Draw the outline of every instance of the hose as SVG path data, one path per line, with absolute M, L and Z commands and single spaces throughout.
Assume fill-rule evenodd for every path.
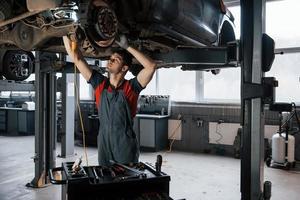
M 284 127 L 293 117 L 294 115 L 296 118 L 296 119 L 298 126 L 298 130 L 300 130 L 300 122 L 298 116 L 296 108 L 297 110 L 297 108 L 295 103 L 293 102 L 291 103 L 294 108 L 294 109 L 292 113 L 288 118 L 280 127 L 280 129 Z M 298 134 L 296 133 L 292 135 Z M 288 131 L 287 129 L 286 131 Z M 279 132 L 281 132 L 280 130 Z
M 74 77 L 75 77 L 74 81 L 74 85 L 76 102 L 76 107 L 77 105 L 79 115 L 81 128 L 82 132 L 82 137 L 84 152 L 86 163 L 87 166 L 89 166 L 88 163 L 88 157 L 86 147 L 86 136 L 83 122 L 81 109 L 80 107 L 79 100 L 80 102 L 78 91 L 77 83 L 77 79 L 76 77 L 77 71 L 75 63 L 74 64 Z M 73 41 L 71 43 L 71 49 L 73 52 L 76 51 L 77 47 L 77 43 Z
M 296 104 L 293 102 L 292 101 L 292 105 L 294 106 L 294 111 L 296 119 L 298 125 L 299 131 L 300 129 L 300 122 L 298 117 Z

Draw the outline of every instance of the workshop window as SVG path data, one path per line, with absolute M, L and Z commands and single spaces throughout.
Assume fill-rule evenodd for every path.
M 150 82 L 144 90 L 142 90 L 141 95 L 156 95 L 157 93 L 157 74 L 156 72 L 153 76 L 152 80 Z
M 0 98 L 7 99 L 7 101 L 11 101 L 12 100 L 13 102 L 18 99 L 23 99 L 27 101 L 33 101 L 35 96 L 35 92 L 33 91 L 1 91 L 0 94 Z
M 220 73 L 216 75 L 214 75 L 210 72 L 204 72 L 204 90 L 203 95 L 204 93 L 203 101 L 208 102 L 218 102 L 239 103 L 240 101 L 240 93 L 241 73 L 240 68 L 230 68 L 226 69 L 221 69 Z
M 158 81 L 158 94 L 161 95 L 170 95 L 172 101 L 179 101 L 194 102 L 196 98 L 196 93 L 195 95 L 196 87 L 196 72 L 194 71 L 183 71 L 179 68 L 172 68 L 168 69 L 158 69 L 157 75 Z
M 221 69 L 221 73 L 214 75 L 210 72 L 203 72 L 202 78 L 204 79 L 202 83 L 204 85 L 197 89 L 200 90 L 204 89 L 200 92 L 200 96 L 199 100 L 202 102 L 210 102 L 233 103 L 240 103 L 240 86 L 241 78 L 240 80 L 241 73 L 240 68 L 230 68 L 226 69 Z M 236 39 L 240 39 L 240 6 L 233 6 L 229 8 L 235 19 L 235 31 Z M 196 80 L 199 81 L 201 80 Z
M 300 61 L 300 53 L 289 53 L 291 54 L 278 55 L 276 56 L 270 72 L 266 73 L 266 76 L 275 77 L 278 82 L 279 87 L 276 87 L 276 102 L 296 102 L 300 103 L 300 67 L 299 69 Z
M 10 97 L 11 92 L 9 91 L 0 91 L 0 98 L 6 98 Z
M 276 48 L 300 47 L 300 28 L 295 24 L 298 24 L 298 20 L 300 17 L 300 1 L 292 0 L 286 0 L 284 1 L 277 1 L 267 2 L 266 7 L 266 33 L 274 39 L 276 43 Z M 240 38 L 240 6 L 233 6 L 229 8 L 235 19 L 235 27 L 236 39 Z
M 153 76 L 152 80 L 150 82 L 145 89 L 141 91 L 140 95 L 155 95 L 157 93 L 156 90 L 156 72 Z M 129 80 L 135 77 L 130 71 L 128 71 L 125 77 L 125 79 Z
M 134 75 L 129 71 L 128 71 L 125 76 L 126 81 L 127 80 L 131 80 L 130 79 L 134 78 Z
M 266 5 L 266 33 L 272 37 L 275 40 L 276 48 L 300 47 L 300 29 L 298 25 L 298 21 L 300 18 L 300 0 L 286 0 L 284 1 L 280 1 L 268 2 Z
M 230 12 L 232 13 L 235 19 L 234 23 L 235 25 L 235 33 L 236 39 L 239 39 L 240 37 L 240 17 L 241 19 L 240 12 L 240 8 L 241 10 L 240 6 L 232 6 L 234 7 L 229 7 Z
M 25 81 L 29 81 L 27 82 L 31 81 L 35 81 L 35 74 L 31 74 Z
M 3 98 L 7 98 L 11 96 L 29 96 L 34 97 L 35 95 L 35 91 L 22 91 L 24 92 L 20 91 L 0 91 L 0 97 Z M 34 81 L 35 79 L 35 74 L 31 74 L 28 78 L 23 81 Z
M 91 85 L 87 83 L 87 82 L 81 74 L 80 75 L 80 89 L 79 87 L 80 93 L 80 100 L 91 100 L 93 99 L 92 94 L 92 90 Z

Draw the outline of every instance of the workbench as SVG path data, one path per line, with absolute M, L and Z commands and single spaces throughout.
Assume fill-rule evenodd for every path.
M 157 115 L 141 114 L 137 114 L 136 117 L 138 125 L 138 136 L 140 144 L 140 149 L 144 151 L 151 151 L 153 152 L 163 150 L 167 148 L 168 144 L 168 120 L 169 116 L 167 115 Z
M 2 134 L 9 135 L 34 135 L 34 119 L 35 121 L 34 114 L 34 110 L 25 110 L 21 108 L 1 107 L 0 108 L 0 131 Z

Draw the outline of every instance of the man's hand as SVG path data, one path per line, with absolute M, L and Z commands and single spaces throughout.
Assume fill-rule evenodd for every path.
M 119 35 L 116 39 L 115 42 L 122 48 L 127 50 L 129 46 L 128 43 L 127 37 L 126 36 L 122 34 L 123 35 Z
M 68 54 L 73 61 L 75 61 L 75 59 L 78 59 L 79 55 L 79 51 L 76 44 L 76 48 L 74 50 L 73 48 L 75 47 L 72 47 L 72 42 L 67 36 L 63 36 L 63 40 L 65 48 Z
M 71 59 L 77 67 L 78 69 L 86 80 L 89 81 L 91 77 L 92 73 L 92 71 L 85 60 L 81 52 L 78 47 L 78 45 L 73 43 L 73 46 L 71 41 L 67 36 L 63 36 L 63 41 L 67 52 Z

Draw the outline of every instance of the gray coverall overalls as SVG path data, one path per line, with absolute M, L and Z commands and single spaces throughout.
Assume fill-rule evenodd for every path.
M 98 157 L 99 165 L 103 165 L 106 166 L 111 164 L 110 160 L 123 164 L 134 163 L 138 162 L 139 154 L 139 149 L 138 145 L 137 138 L 133 130 L 133 121 L 131 115 L 130 109 L 125 97 L 123 90 L 114 89 L 111 93 L 107 91 L 110 83 L 108 78 L 106 80 L 104 90 L 102 91 L 101 100 L 98 110 L 99 110 L 99 116 L 100 124 L 98 136 Z

